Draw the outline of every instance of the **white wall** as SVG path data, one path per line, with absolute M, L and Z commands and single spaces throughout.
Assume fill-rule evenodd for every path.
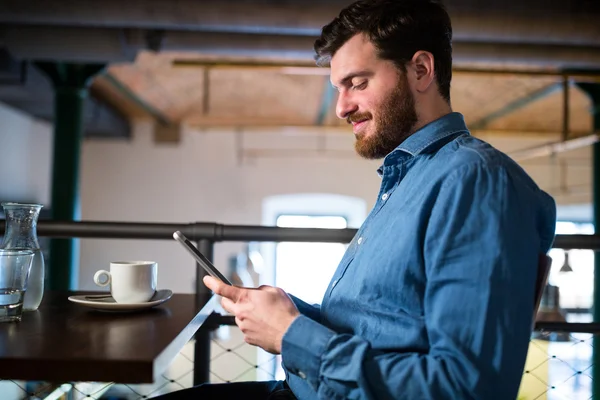
M 46 206 L 50 205 L 51 168 L 52 162 L 52 126 L 45 122 L 34 119 L 27 115 L 0 102 L 0 201 L 38 202 Z
M 153 142 L 152 125 L 143 122 L 136 124 L 131 142 L 88 140 L 83 145 L 81 180 L 82 220 L 170 222 L 184 223 L 202 221 L 230 224 L 262 224 L 262 200 L 271 195 L 294 193 L 331 193 L 365 198 L 370 209 L 375 199 L 380 181 L 376 173 L 379 162 L 359 159 L 353 152 L 353 138 L 351 132 L 329 135 L 325 147 L 337 151 L 338 159 L 321 156 L 297 157 L 285 150 L 322 148 L 321 138 L 312 131 L 300 131 L 292 129 L 244 132 L 242 137 L 239 132 L 225 129 L 213 129 L 205 131 L 194 129 L 183 129 L 181 142 L 177 145 L 158 144 Z M 108 240 L 94 240 L 86 239 L 81 241 L 80 289 L 93 289 L 92 275 L 94 271 L 117 259 L 152 259 L 159 261 L 159 286 L 179 292 L 194 292 L 195 261 L 174 241 Z M 242 249 L 242 243 L 219 243 L 215 249 L 215 262 L 218 267 L 226 269 L 228 256 Z M 281 157 L 247 157 L 252 149 L 283 149 Z M 239 158 L 241 146 L 245 149 L 246 156 L 243 161 Z

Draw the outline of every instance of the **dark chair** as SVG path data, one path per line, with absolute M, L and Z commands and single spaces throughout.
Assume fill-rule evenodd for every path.
M 552 259 L 547 254 L 543 254 L 539 256 L 538 263 L 538 268 L 536 280 L 534 303 L 534 307 L 532 328 L 535 328 L 536 319 L 541 301 L 543 293 L 547 283 L 551 267 Z

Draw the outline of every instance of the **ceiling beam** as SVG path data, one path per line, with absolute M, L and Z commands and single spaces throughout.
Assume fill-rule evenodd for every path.
M 136 107 L 142 110 L 150 117 L 155 120 L 160 124 L 165 126 L 172 125 L 173 121 L 160 110 L 148 102 L 144 100 L 124 83 L 122 82 L 115 76 L 109 72 L 104 73 L 99 75 L 98 78 L 106 82 L 110 85 L 122 96 L 126 98 L 129 102 L 134 103 Z
M 127 32 L 123 30 L 75 28 L 61 28 L 29 26 L 7 25 L 0 29 L 0 43 L 16 58 L 22 60 L 70 62 L 81 63 L 99 63 L 130 62 L 134 61 L 137 54 L 141 49 L 147 48 L 142 32 Z
M 293 0 L 283 1 L 261 0 L 229 0 L 225 2 L 218 0 L 131 0 L 126 2 L 119 0 L 27 0 L 3 0 L 0 10 L 0 23 L 26 25 L 79 26 L 110 28 L 136 28 L 147 29 L 249 33 L 317 36 L 323 26 L 333 19 L 348 2 L 344 0 Z M 448 0 L 446 5 L 453 22 L 454 39 L 459 41 L 467 39 L 477 42 L 560 43 L 574 45 L 597 45 L 597 40 L 600 35 L 600 26 L 597 22 L 600 6 L 597 1 L 579 1 L 575 2 L 538 0 L 518 1 L 489 0 L 483 3 L 478 0 Z
M 22 59 L 34 59 L 39 61 L 90 62 L 112 62 L 131 61 L 139 51 L 150 48 L 145 31 L 101 28 L 61 27 L 40 26 L 6 25 L 0 32 L 0 40 L 15 57 Z M 316 37 L 263 34 L 252 35 L 235 33 L 177 31 L 165 31 L 161 51 L 193 52 L 208 55 L 227 57 L 256 57 L 266 59 L 278 59 L 287 62 L 314 62 L 313 44 Z M 502 65 L 513 63 L 544 68 L 571 69 L 600 69 L 600 44 L 579 46 L 549 43 L 541 44 L 502 42 L 482 42 L 455 40 L 453 44 L 453 60 L 456 67 L 478 63 Z

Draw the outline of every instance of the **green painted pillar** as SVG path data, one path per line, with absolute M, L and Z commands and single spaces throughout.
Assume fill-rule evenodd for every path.
M 38 62 L 34 64 L 49 77 L 53 84 L 55 93 L 54 102 L 54 132 L 51 207 L 52 220 L 61 221 L 72 221 L 79 220 L 79 180 L 81 143 L 83 138 L 83 110 L 91 78 L 103 69 L 105 65 L 90 65 L 63 63 Z M 74 239 L 52 239 L 50 243 L 50 258 L 47 270 L 47 288 L 53 290 L 71 290 L 77 287 L 78 259 L 78 241 Z
M 593 160 L 592 182 L 593 188 L 593 213 L 595 232 L 596 235 L 600 234 L 600 143 L 596 142 L 593 146 L 592 152 Z M 591 109 L 593 121 L 593 131 L 600 135 L 600 83 L 583 83 L 581 82 L 576 85 L 588 95 L 592 103 Z M 595 335 L 593 339 L 593 359 L 592 376 L 593 380 L 592 387 L 592 398 L 600 398 L 600 336 Z M 594 322 L 600 322 L 600 251 L 596 251 L 594 259 L 595 264 L 594 269 L 594 286 L 593 309 L 593 318 Z

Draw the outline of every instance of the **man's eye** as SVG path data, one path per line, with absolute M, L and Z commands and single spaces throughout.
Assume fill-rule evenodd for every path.
M 361 90 L 367 87 L 367 81 L 365 81 L 363 82 L 353 86 L 352 89 L 355 90 Z

